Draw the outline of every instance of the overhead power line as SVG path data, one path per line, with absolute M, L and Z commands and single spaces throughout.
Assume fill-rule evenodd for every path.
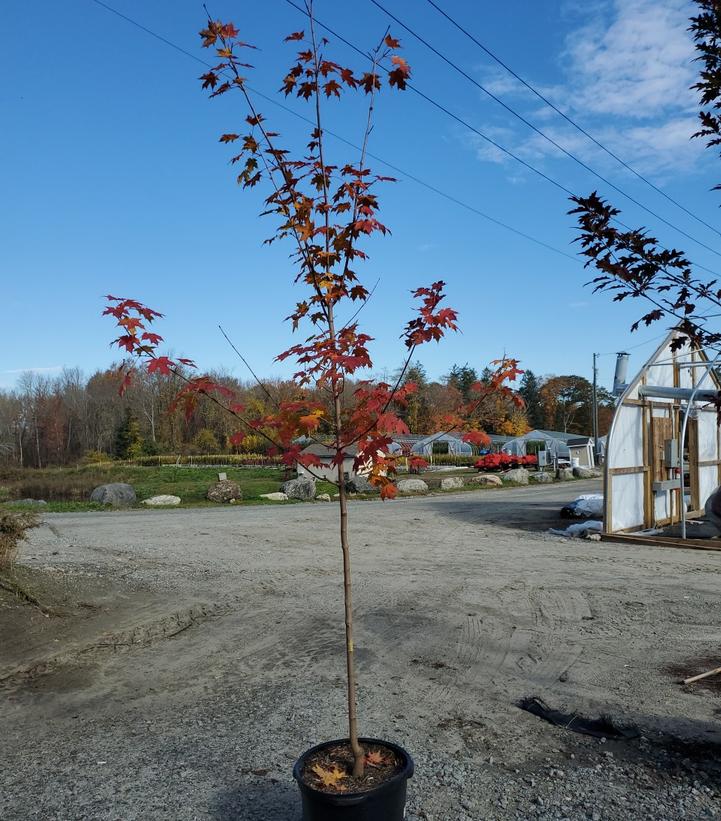
M 426 1 L 455 27 L 474 43 L 493 60 L 537 97 L 577 130 L 627 170 L 689 216 L 721 237 L 721 231 L 698 216 L 638 171 L 625 161 L 556 105 L 535 87 L 521 76 L 495 53 L 450 15 L 433 0 Z
M 570 197 L 577 196 L 573 191 L 560 182 L 523 159 L 510 150 L 481 131 L 420 90 L 411 83 L 406 80 L 406 87 L 430 104 L 499 150 Z M 366 59 L 370 56 L 364 51 L 314 16 L 313 21 L 326 31 L 360 55 Z M 292 0 L 284 0 L 308 19 L 309 15 L 307 10 L 298 5 Z M 694 262 L 695 267 L 717 277 L 721 276 L 716 272 L 703 265 Z M 617 218 L 613 218 L 614 222 L 629 232 L 632 228 Z M 714 253 L 719 253 L 709 248 Z M 383 68 L 386 72 L 390 70 Z
M 579 257 L 564 251 L 493 216 L 441 189 L 379 156 L 367 151 L 367 155 L 395 172 L 464 209 L 506 230 L 554 253 L 564 257 L 578 264 L 583 264 Z M 100 0 L 91 0 L 93 2 L 183 55 L 208 68 L 212 68 L 213 64 L 203 59 Z M 314 127 L 314 121 L 252 87 L 248 86 L 252 93 L 275 106 Z M 350 147 L 360 151 L 361 147 L 342 136 L 328 129 L 324 129 L 326 133 Z
M 459 74 L 505 109 L 509 113 L 574 162 L 601 181 L 612 188 L 632 203 L 694 243 L 720 257 L 721 253 L 676 225 L 641 202 L 614 183 L 530 121 L 468 73 L 385 7 L 379 0 L 369 0 L 372 4 L 394 21 Z
M 367 152 L 368 156 L 383 164 L 389 168 L 439 196 L 492 223 L 545 249 L 582 265 L 583 261 L 577 256 L 573 255 L 486 213 L 478 208 L 454 196 L 377 155 Z M 101 0 L 90 0 L 96 4 L 171 48 L 205 67 L 212 68 L 213 64 L 201 58 L 111 6 Z M 248 85 L 249 90 L 262 99 L 310 125 L 315 126 L 315 122 Z M 569 195 L 574 193 L 562 185 L 523 161 L 489 138 L 477 132 L 502 151 L 520 162 Z M 417 90 L 412 90 L 471 130 L 476 131 L 473 127 Z M 330 136 L 357 150 L 361 150 L 359 145 L 328 129 L 324 129 Z M 344 43 L 364 56 L 363 52 L 325 25 L 318 23 Z M 698 264 L 697 267 L 717 277 L 715 272 Z M 305 14 L 304 10 L 287 0 L 295 8 Z M 616 220 L 622 227 L 629 229 L 624 223 Z

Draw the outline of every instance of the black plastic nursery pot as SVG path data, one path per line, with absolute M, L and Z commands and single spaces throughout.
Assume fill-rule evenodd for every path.
M 409 753 L 400 746 L 384 740 L 369 738 L 359 738 L 361 744 L 375 744 L 380 745 L 394 752 L 403 763 L 402 769 L 388 780 L 369 790 L 362 792 L 334 794 L 323 792 L 305 783 L 301 777 L 307 758 L 316 752 L 348 741 L 345 739 L 325 742 L 306 751 L 296 762 L 293 769 L 293 777 L 297 781 L 302 797 L 303 821 L 403 821 L 405 814 L 406 792 L 407 782 L 414 774 L 414 763 Z

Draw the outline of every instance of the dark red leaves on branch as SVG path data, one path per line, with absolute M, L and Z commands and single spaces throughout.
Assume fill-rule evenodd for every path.
M 716 279 L 706 280 L 694 276 L 691 263 L 680 250 L 662 248 L 657 239 L 642 229 L 630 230 L 619 228 L 614 219 L 621 213 L 594 192 L 587 197 L 572 197 L 576 206 L 569 213 L 577 217 L 580 231 L 575 241 L 580 244 L 582 256 L 586 257 L 586 267 L 593 266 L 600 274 L 591 280 L 595 291 L 608 291 L 617 302 L 629 299 L 641 299 L 652 306 L 632 326 L 633 331 L 642 325 L 647 326 L 664 319 L 682 332 L 673 342 L 675 348 L 682 348 L 688 338 L 701 347 L 721 342 L 721 334 L 706 328 L 708 313 L 717 313 L 721 307 L 721 289 Z
M 199 79 L 211 98 L 232 91 L 240 94 L 247 110 L 245 134 L 230 130 L 219 135 L 220 143 L 234 146 L 230 163 L 238 169 L 237 180 L 244 188 L 266 185 L 263 213 L 278 221 L 269 242 L 285 239 L 292 243 L 295 280 L 305 290 L 288 318 L 294 328 L 309 327 L 304 339 L 278 355 L 278 361 L 295 360 L 297 396 L 291 401 L 275 401 L 272 412 L 252 416 L 230 389 L 206 375 L 189 375 L 187 368 L 196 368 L 190 359 L 174 359 L 158 350 L 163 338 L 146 327 L 161 315 L 135 301 L 109 297 L 105 313 L 113 316 L 121 330 L 116 343 L 148 373 L 177 378 L 180 386 L 174 403 L 190 418 L 200 398 L 217 403 L 237 419 L 241 430 L 229 438 L 238 447 L 248 431 L 265 437 L 288 465 L 304 464 L 310 470 L 321 465 L 317 455 L 302 452 L 308 439 L 326 444 L 333 453 L 332 463 L 340 468 L 352 452 L 356 468 L 380 489 L 383 500 L 393 498 L 397 456 L 393 455 L 392 437 L 409 432 L 401 414 L 416 386 L 357 381 L 373 367 L 370 350 L 371 336 L 361 331 L 355 317 L 371 295 L 356 274 L 357 265 L 368 258 L 360 242 L 389 230 L 379 218 L 378 187 L 394 179 L 374 174 L 366 164 L 367 154 L 336 166 L 328 162 L 324 146 L 324 128 L 313 106 L 309 109 L 313 122 L 305 152 L 291 155 L 257 110 L 240 71 L 250 66 L 240 61 L 237 49 L 245 47 L 234 24 L 210 20 L 200 34 L 204 48 L 214 48 L 219 62 Z M 390 62 L 385 88 L 405 90 L 411 71 L 407 61 L 396 53 L 401 42 L 387 34 L 372 53 L 366 70 L 359 72 L 330 60 L 323 53 L 326 43 L 297 30 L 285 39 L 291 43 L 303 43 L 281 80 L 281 93 L 324 104 L 354 92 L 370 96 L 364 145 L 371 133 L 375 94 L 381 91 L 386 74 L 382 66 Z M 412 293 L 419 303 L 402 336 L 409 350 L 457 330 L 457 313 L 444 303 L 444 282 L 440 281 Z M 475 399 L 481 402 L 493 392 L 503 392 L 516 364 L 504 363 Z M 310 386 L 326 401 L 310 401 L 304 390 Z M 465 424 L 460 412 L 447 421 L 454 426 Z M 409 462 L 413 469 L 426 463 L 415 456 Z M 123 385 L 127 387 L 133 367 L 128 363 Z M 484 442 L 480 432 L 471 434 L 471 441 Z M 356 383 L 351 402 L 347 400 L 351 382 Z
M 418 310 L 418 317 L 406 324 L 404 335 L 405 343 L 408 348 L 412 348 L 429 341 L 440 341 L 446 331 L 457 331 L 458 327 L 456 323 L 457 312 L 450 308 L 437 308 L 445 297 L 443 290 L 445 283 L 441 281 L 437 281 L 427 288 L 418 288 L 412 295 L 423 302 Z

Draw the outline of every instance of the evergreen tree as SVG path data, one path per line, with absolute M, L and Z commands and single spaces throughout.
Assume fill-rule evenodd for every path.
M 468 402 L 470 398 L 470 390 L 473 384 L 480 380 L 476 371 L 466 363 L 464 366 L 453 365 L 446 379 L 447 384 L 459 391 L 464 401 Z M 486 369 L 490 379 L 490 370 Z
M 140 425 L 128 406 L 123 420 L 116 430 L 115 435 L 113 449 L 113 456 L 118 459 L 129 459 L 139 457 L 143 452 L 143 440 L 140 431 Z
M 426 373 L 421 363 L 415 361 L 409 365 L 402 384 L 415 383 L 418 389 L 408 398 L 407 405 L 399 411 L 411 433 L 429 433 L 431 410 L 427 392 L 428 388 L 428 381 Z
M 530 370 L 526 370 L 521 380 L 519 392 L 525 403 L 526 416 L 531 429 L 543 428 L 544 422 L 544 416 L 540 389 L 541 385 L 535 374 Z

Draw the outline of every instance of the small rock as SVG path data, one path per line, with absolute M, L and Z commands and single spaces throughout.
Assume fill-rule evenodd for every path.
M 148 498 L 142 501 L 142 504 L 149 506 L 178 506 L 181 502 L 181 498 L 174 495 L 163 495 L 159 495 Z
M 557 479 L 560 481 L 571 481 L 574 477 L 573 468 L 559 468 L 557 471 Z
M 397 488 L 400 493 L 424 493 L 428 492 L 428 486 L 425 481 L 418 479 L 402 479 L 397 482 Z
M 25 499 L 16 500 L 8 503 L 12 506 L 32 506 L 36 507 L 41 506 L 46 506 L 47 502 L 41 499 L 23 498 Z
M 262 494 L 258 497 L 272 501 L 287 501 L 288 497 L 286 493 L 280 492 L 271 492 L 273 493 Z
M 464 486 L 464 479 L 461 477 L 449 477 L 441 479 L 440 486 L 441 490 L 449 490 L 461 488 Z
M 219 481 L 210 487 L 207 493 L 207 499 L 217 503 L 231 503 L 242 498 L 242 492 L 238 484 L 231 480 L 225 480 Z
M 357 475 L 348 480 L 346 483 L 346 489 L 349 493 L 370 494 L 378 492 L 377 488 L 373 486 L 365 476 Z
M 315 498 L 316 488 L 315 480 L 309 477 L 302 476 L 288 481 L 281 486 L 281 491 L 285 493 L 289 499 L 297 499 L 306 501 Z
M 529 477 L 530 482 L 535 483 L 540 483 L 544 484 L 553 482 L 553 478 L 550 473 L 542 472 L 531 474 Z
M 574 477 L 582 479 L 600 478 L 602 476 L 602 472 L 597 468 L 581 466 L 572 467 L 572 472 Z
M 326 502 L 330 502 L 331 498 L 329 494 L 327 493 L 323 493 L 316 496 L 316 501 Z
M 527 485 L 529 482 L 529 472 L 523 468 L 517 468 L 504 472 L 503 478 L 507 481 L 516 484 Z
M 481 473 L 475 476 L 469 477 L 465 480 L 469 483 L 490 486 L 502 486 L 502 480 L 498 475 Z

